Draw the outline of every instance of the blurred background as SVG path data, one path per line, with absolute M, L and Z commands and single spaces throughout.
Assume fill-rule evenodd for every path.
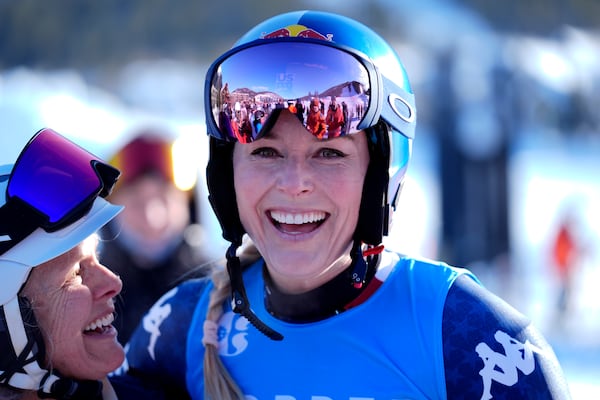
M 486 285 L 528 315 L 551 341 L 566 373 L 575 399 L 600 398 L 600 240 L 600 29 L 600 3 L 596 0 L 527 0 L 499 2 L 476 0 L 370 0 L 221 1 L 107 0 L 99 2 L 75 0 L 0 0 L 0 164 L 13 162 L 19 150 L 38 129 L 49 126 L 108 160 L 139 126 L 161 126 L 177 135 L 176 157 L 183 171 L 192 172 L 203 182 L 207 151 L 203 117 L 203 78 L 210 61 L 229 48 L 242 33 L 265 18 L 286 11 L 307 8 L 334 11 L 356 19 L 374 28 L 396 48 L 408 71 L 416 95 L 419 117 L 413 158 L 388 245 L 400 251 L 472 268 Z M 215 257 L 223 256 L 225 245 L 207 202 L 203 183 L 197 186 L 199 220 L 208 230 L 206 249 Z

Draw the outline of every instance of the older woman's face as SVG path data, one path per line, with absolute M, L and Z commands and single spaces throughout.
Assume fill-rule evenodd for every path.
M 96 253 L 97 238 L 93 235 L 70 251 L 33 269 L 22 294 L 32 302 L 36 318 L 43 333 L 46 346 L 48 364 L 66 376 L 82 379 L 100 379 L 120 365 L 124 358 L 123 348 L 116 340 L 116 330 L 112 325 L 114 309 L 113 298 L 120 293 L 122 286 L 120 279 L 97 260 Z
M 293 114 L 283 111 L 268 136 L 252 143 L 235 145 L 233 160 L 235 186 L 238 206 L 242 223 L 264 258 L 271 277 L 281 289 L 290 293 L 300 293 L 319 286 L 339 273 L 349 262 L 349 248 L 357 222 L 364 179 L 369 161 L 366 137 L 364 133 L 323 141 L 317 139 L 307 131 Z

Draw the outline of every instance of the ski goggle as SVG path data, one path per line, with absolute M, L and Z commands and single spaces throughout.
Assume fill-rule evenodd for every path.
M 326 42 L 303 42 L 280 39 L 276 42 L 255 43 L 234 49 L 217 59 L 208 71 L 205 93 L 205 102 L 208 134 L 221 140 L 228 141 L 250 142 L 260 138 L 269 130 L 280 111 L 285 108 L 296 114 L 308 131 L 318 138 L 323 139 L 356 133 L 376 124 L 381 117 L 410 137 L 413 133 L 415 116 L 413 95 L 400 88 L 380 74 L 372 62 L 363 57 Z M 390 93 L 387 99 L 383 98 L 385 93 Z
M 98 196 L 105 197 L 110 193 L 120 174 L 119 170 L 107 164 L 97 157 L 50 129 L 42 129 L 35 134 L 22 151 L 14 165 L 6 186 L 6 202 L 0 209 L 0 236 L 8 234 L 12 240 L 0 242 L 0 254 L 4 252 L 37 229 L 41 228 L 48 232 L 60 230 L 81 218 L 89 211 Z

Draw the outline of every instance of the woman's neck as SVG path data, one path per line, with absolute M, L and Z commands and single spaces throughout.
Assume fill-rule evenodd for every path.
M 265 285 L 265 306 L 272 315 L 284 321 L 302 323 L 318 321 L 343 312 L 346 305 L 356 298 L 364 289 L 375 274 L 376 257 L 369 265 L 365 279 L 366 283 L 359 288 L 352 284 L 352 277 L 357 262 L 364 263 L 364 259 L 360 257 L 352 262 L 348 267 L 332 279 L 315 289 L 299 294 L 291 294 L 280 291 L 272 281 L 267 268 L 263 265 L 263 274 Z

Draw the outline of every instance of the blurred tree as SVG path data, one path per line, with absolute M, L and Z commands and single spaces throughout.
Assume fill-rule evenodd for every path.
M 61 68 L 65 67 L 90 68 L 100 65 L 123 64 L 133 59 L 158 57 L 211 58 L 229 46 L 245 29 L 264 17 L 289 9 L 284 3 L 242 2 L 228 0 L 216 2 L 181 0 L 175 3 L 165 0 L 132 0 L 125 2 L 117 0 L 106 0 L 101 2 L 72 0 L 57 0 L 50 2 L 41 2 L 34 0 L 1 0 L 0 5 L 0 68 L 4 69 L 21 65 L 43 68 Z
M 552 35 L 556 33 L 557 29 L 566 24 L 587 28 L 597 28 L 600 24 L 600 3 L 596 0 L 532 0 L 493 2 L 485 0 L 459 0 L 460 3 L 479 11 L 481 15 L 489 21 L 492 27 L 500 31 L 508 31 L 547 35 Z
M 166 0 L 105 0 L 100 2 L 80 0 L 54 0 L 50 2 L 33 0 L 0 0 L 0 68 L 4 69 L 20 65 L 43 68 L 95 68 L 100 65 L 120 65 L 136 58 L 167 57 L 190 58 L 203 60 L 213 58 L 236 39 L 245 29 L 268 16 L 293 9 L 312 8 L 335 10 L 356 18 L 372 26 L 386 36 L 402 27 L 397 21 L 390 22 L 385 18 L 390 4 L 383 1 L 355 3 L 351 7 L 347 2 L 322 4 L 307 0 L 270 2 L 223 0 L 216 2 L 185 0 L 170 2 Z M 505 2 L 492 2 L 481 0 L 458 0 L 463 4 L 478 10 L 495 29 L 551 34 L 565 24 L 587 27 L 600 27 L 600 3 L 596 0 L 574 0 L 567 2 L 560 0 L 529 0 Z

